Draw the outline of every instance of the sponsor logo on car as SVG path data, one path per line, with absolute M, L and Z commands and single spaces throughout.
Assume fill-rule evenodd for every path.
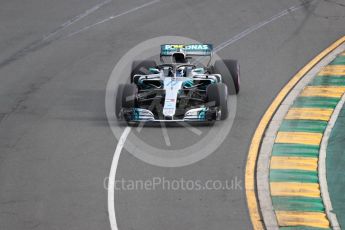
M 190 50 L 206 50 L 210 49 L 209 45 L 205 44 L 197 44 L 187 45 L 177 44 L 174 44 L 170 45 L 165 45 L 164 48 L 166 50 L 175 50 L 179 49 Z

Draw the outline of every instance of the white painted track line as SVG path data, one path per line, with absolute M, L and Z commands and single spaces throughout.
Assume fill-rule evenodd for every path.
M 340 101 L 337 105 L 329 121 L 323 136 L 321 143 L 319 158 L 319 166 L 318 170 L 319 174 L 320 188 L 322 197 L 328 218 L 329 218 L 333 230 L 339 230 L 341 229 L 335 213 L 333 213 L 333 209 L 328 189 L 327 176 L 326 160 L 327 154 L 327 148 L 329 139 L 333 128 L 335 124 L 341 110 L 345 102 L 345 94 L 344 94 L 341 99 Z
M 131 130 L 131 127 L 126 127 L 119 140 L 117 144 L 115 152 L 113 158 L 109 175 L 108 184 L 108 212 L 110 223 L 111 229 L 114 230 L 118 230 L 115 211 L 115 207 L 114 198 L 115 180 L 118 163 L 121 152 L 127 138 Z
M 271 153 L 278 130 L 288 110 L 300 93 L 314 78 L 321 69 L 332 61 L 340 53 L 345 49 L 345 43 L 331 52 L 306 73 L 304 77 L 299 81 L 289 93 L 279 107 L 268 126 L 264 136 L 265 136 L 261 145 L 258 159 L 256 172 L 258 196 L 261 212 L 266 229 L 271 230 L 278 230 L 279 228 L 273 208 L 270 192 L 269 181 L 269 168 Z M 331 212 L 332 208 L 328 192 L 326 176 L 325 162 L 328 137 L 326 141 L 324 135 L 320 149 L 319 164 L 319 177 L 322 196 L 326 211 L 327 216 L 330 221 L 333 228 L 338 230 L 339 225 L 335 215 Z M 326 131 L 329 129 L 330 123 L 329 123 L 324 134 L 325 135 L 332 130 Z M 345 102 L 338 102 L 337 109 L 341 105 L 338 105 Z M 345 101 L 345 96 L 341 99 Z M 334 114 L 332 116 L 333 119 Z
M 336 215 L 333 211 L 331 200 L 329 195 L 327 179 L 327 170 L 326 165 L 327 149 L 328 143 L 332 130 L 334 127 L 337 119 L 341 110 L 345 103 L 345 94 L 344 94 L 334 110 L 332 115 L 324 132 L 321 142 L 319 157 L 318 167 L 319 179 L 321 194 L 325 208 L 327 216 L 331 224 L 333 230 L 340 230 L 341 228 L 336 216 Z M 335 50 L 335 51 L 326 58 L 328 63 L 335 59 L 338 54 L 344 52 L 345 48 L 345 42 Z

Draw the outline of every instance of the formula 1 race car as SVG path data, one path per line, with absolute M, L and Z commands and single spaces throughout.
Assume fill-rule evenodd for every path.
M 123 84 L 119 86 L 116 96 L 116 115 L 118 119 L 126 121 L 131 124 L 142 122 L 205 122 L 217 120 L 225 120 L 228 116 L 228 94 L 238 94 L 240 87 L 240 72 L 238 62 L 234 60 L 216 60 L 213 65 L 210 65 L 213 49 L 211 44 L 192 44 L 188 45 L 172 44 L 161 45 L 160 59 L 162 63 L 158 65 L 152 60 L 134 61 L 132 67 L 132 72 L 130 78 L 130 84 Z M 209 61 L 207 65 L 203 65 L 197 60 L 204 57 L 209 57 Z M 192 62 L 193 57 L 198 57 L 198 59 Z M 171 61 L 164 61 L 164 58 Z

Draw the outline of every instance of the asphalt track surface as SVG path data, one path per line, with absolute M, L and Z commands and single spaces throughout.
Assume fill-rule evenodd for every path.
M 116 62 L 132 47 L 145 40 L 159 36 L 171 35 L 182 36 L 219 45 L 249 28 L 292 6 L 308 2 L 261 0 L 236 1 L 218 0 L 214 1 L 182 0 L 172 1 L 162 0 L 145 7 L 137 8 L 151 1 L 140 0 L 130 1 L 120 0 L 105 2 L 93 0 L 51 1 L 35 0 L 31 1 L 3 0 L 0 4 L 0 74 L 1 78 L 0 91 L 0 229 L 42 229 L 46 230 L 71 229 L 110 229 L 107 210 L 107 192 L 103 185 L 108 175 L 117 141 L 110 130 L 105 113 L 104 98 L 107 81 Z M 243 182 L 246 156 L 251 138 L 260 118 L 274 97 L 294 73 L 322 50 L 344 34 L 345 24 L 344 4 L 340 1 L 319 1 L 306 4 L 300 9 L 269 23 L 219 51 L 221 57 L 239 59 L 242 69 L 241 92 L 237 99 L 237 109 L 233 127 L 223 143 L 212 155 L 192 165 L 176 168 L 168 168 L 153 166 L 139 160 L 124 150 L 121 154 L 116 178 L 137 180 L 155 177 L 178 178 L 197 180 L 224 180 L 236 177 Z M 148 230 L 165 229 L 251 229 L 244 190 L 239 189 L 231 191 L 115 191 L 115 205 L 119 230 L 132 229 Z M 149 127 L 141 134 L 147 143 L 163 147 L 164 140 L 159 141 L 160 132 Z M 183 129 L 172 129 L 172 135 L 183 145 L 187 145 L 189 141 L 187 134 Z M 88 27 L 112 16 L 120 15 L 110 20 Z

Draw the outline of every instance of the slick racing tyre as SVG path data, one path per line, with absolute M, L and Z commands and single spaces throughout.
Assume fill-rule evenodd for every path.
M 213 73 L 222 75 L 222 82 L 226 84 L 228 88 L 230 94 L 238 94 L 240 90 L 240 67 L 237 60 L 231 60 L 227 59 L 223 60 L 216 60 L 213 66 Z
M 115 102 L 116 102 L 115 106 L 115 110 L 116 118 L 119 119 L 120 119 L 120 115 L 122 106 L 122 97 L 124 85 L 122 84 L 121 83 L 118 87 L 115 97 Z
M 124 86 L 123 84 L 122 101 L 122 108 L 134 108 L 136 104 L 136 98 L 138 91 L 138 89 L 136 85 L 134 84 L 125 84 Z
M 136 83 L 134 77 L 135 73 L 136 74 L 144 75 L 149 74 L 149 68 L 155 68 L 157 65 L 155 61 L 151 60 L 137 60 L 139 61 L 134 61 L 132 64 L 131 79 L 131 83 Z
M 138 89 L 136 85 L 132 84 L 120 84 L 116 93 L 116 101 L 115 110 L 116 116 L 119 120 L 120 119 L 121 108 L 134 108 L 136 104 L 136 98 L 138 91 Z
M 227 99 L 228 101 L 228 91 L 227 86 L 223 83 L 219 83 L 215 84 L 212 84 L 210 85 L 206 88 L 207 100 L 210 105 L 213 106 L 219 107 L 220 111 L 221 111 L 221 115 L 220 119 L 223 120 L 225 120 L 228 116 L 229 111 L 228 110 Z

